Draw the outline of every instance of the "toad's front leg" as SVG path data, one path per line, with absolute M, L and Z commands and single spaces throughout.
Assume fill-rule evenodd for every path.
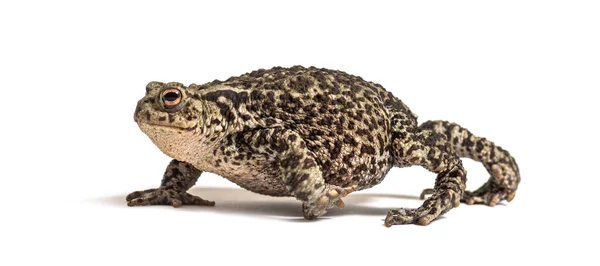
M 357 189 L 356 185 L 346 187 L 342 187 L 326 184 L 322 176 L 322 172 L 321 168 L 317 163 L 314 153 L 307 149 L 306 143 L 297 133 L 292 130 L 281 128 L 268 128 L 243 133 L 237 140 L 251 147 L 255 151 L 268 156 L 273 163 L 273 174 L 281 178 L 287 190 L 299 200 L 303 202 L 303 214 L 306 219 L 313 219 L 326 213 L 329 208 L 337 207 L 343 208 L 344 204 L 342 198 Z
M 187 190 L 193 186 L 196 182 L 201 173 L 201 171 L 187 163 L 175 160 L 172 160 L 165 172 L 163 179 L 159 188 L 137 191 L 129 194 L 126 198 L 129 206 L 162 205 L 171 205 L 174 207 L 178 207 L 182 205 L 195 205 L 214 206 L 215 203 L 187 193 Z

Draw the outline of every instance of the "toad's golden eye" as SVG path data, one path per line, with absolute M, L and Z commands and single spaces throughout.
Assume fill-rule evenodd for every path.
M 177 106 L 181 101 L 182 97 L 182 92 L 178 89 L 172 88 L 164 90 L 161 94 L 161 97 L 162 101 L 165 106 L 165 107 L 169 108 Z

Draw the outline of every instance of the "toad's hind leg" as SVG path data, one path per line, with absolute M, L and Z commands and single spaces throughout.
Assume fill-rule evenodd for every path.
M 396 224 L 409 224 L 413 223 L 422 225 L 426 225 L 441 215 L 453 208 L 458 206 L 465 187 L 466 177 L 466 173 L 459 158 L 454 152 L 452 146 L 447 142 L 447 138 L 443 135 L 430 131 L 419 131 L 414 128 L 404 128 L 395 130 L 393 127 L 393 144 L 392 149 L 395 166 L 401 167 L 413 165 L 420 165 L 429 170 L 438 174 L 435 183 L 432 196 L 427 199 L 421 206 L 415 209 L 408 209 L 390 210 L 385 220 L 385 225 L 390 226 Z
M 490 206 L 494 206 L 499 202 L 503 200 L 511 201 L 514 197 L 520 180 L 520 176 L 518 167 L 513 157 L 505 150 L 486 139 L 478 137 L 474 135 L 466 129 L 457 124 L 444 121 L 427 121 L 418 128 L 423 131 L 430 131 L 445 135 L 453 147 L 458 156 L 469 158 L 482 163 L 492 177 L 481 187 L 473 192 L 465 191 L 461 200 L 467 204 L 482 203 Z M 432 191 L 427 189 L 422 193 L 422 197 Z
M 187 193 L 187 190 L 193 186 L 202 172 L 190 164 L 176 160 L 172 160 L 165 171 L 163 179 L 159 188 L 136 191 L 129 194 L 126 198 L 129 206 L 162 205 L 171 205 L 174 207 L 178 207 L 182 205 L 195 205 L 214 206 L 215 203 Z

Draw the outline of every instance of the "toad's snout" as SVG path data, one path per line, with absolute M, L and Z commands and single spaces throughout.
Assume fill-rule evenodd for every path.
M 138 103 L 135 110 L 134 115 L 133 113 L 133 118 L 136 123 L 138 122 L 138 117 L 137 119 L 138 114 L 141 110 L 140 104 Z

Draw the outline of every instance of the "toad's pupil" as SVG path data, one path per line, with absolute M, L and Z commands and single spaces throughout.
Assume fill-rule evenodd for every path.
M 177 100 L 177 99 L 179 96 L 179 94 L 175 92 L 169 92 L 163 95 L 163 100 L 166 102 L 171 102 Z

